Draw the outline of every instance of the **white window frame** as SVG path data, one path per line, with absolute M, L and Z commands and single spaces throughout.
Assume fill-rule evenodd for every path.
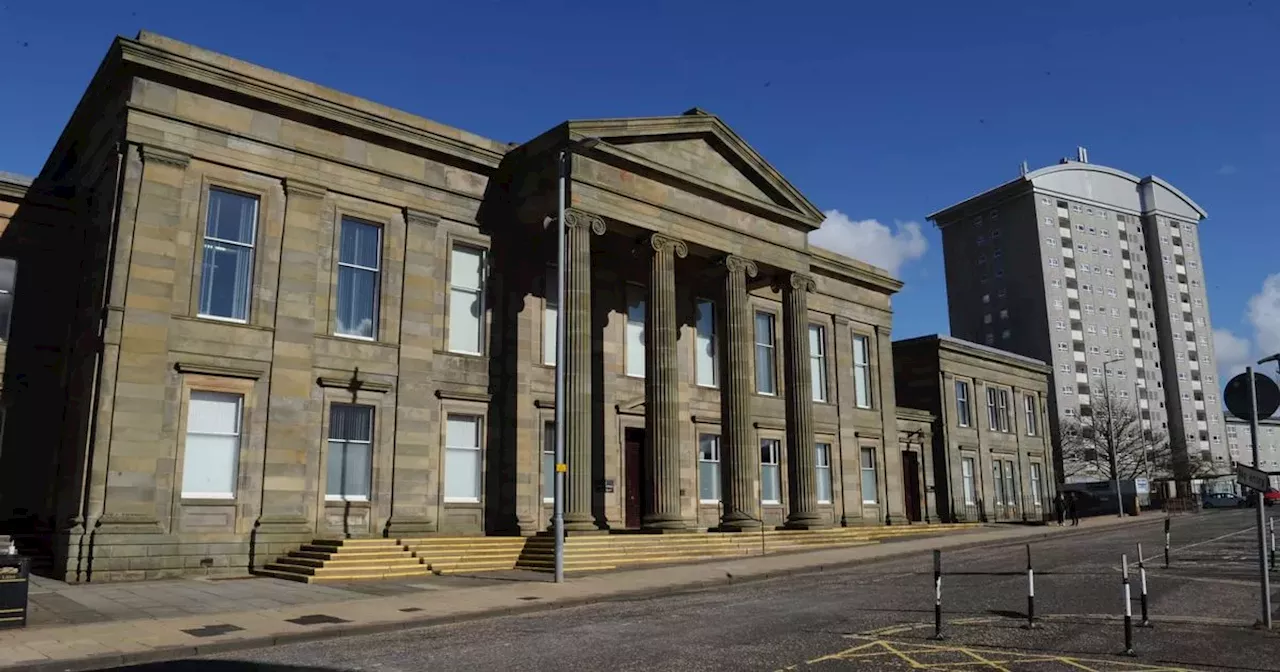
M 833 502 L 834 495 L 833 489 L 831 456 L 832 452 L 832 444 L 824 441 L 815 442 L 815 461 L 817 502 L 821 504 L 829 504 Z M 822 491 L 825 483 L 825 499 Z
M 773 313 L 766 311 L 755 311 L 753 318 L 753 364 L 756 394 L 770 396 L 776 396 L 778 391 L 776 368 L 776 318 Z M 762 336 L 759 321 L 761 317 L 767 318 L 768 330 L 767 335 Z M 762 370 L 762 353 L 768 353 L 764 360 L 768 367 Z
M 720 477 L 721 445 L 721 435 L 710 433 L 700 433 L 698 447 L 698 480 L 699 502 L 705 504 L 715 504 L 721 501 L 723 493 Z M 703 470 L 709 470 L 712 476 L 711 481 L 714 485 L 714 497 L 708 498 L 703 496 L 702 488 Z M 709 444 L 712 449 L 712 459 L 708 459 L 703 449 L 706 440 L 710 440 Z
M 337 317 L 338 304 L 335 300 L 334 335 L 342 337 L 361 340 L 376 341 L 380 331 L 381 284 L 382 280 L 381 265 L 383 250 L 384 231 L 382 226 L 373 222 L 343 215 L 339 221 L 339 240 L 337 253 L 335 258 L 338 275 L 335 281 L 335 291 L 340 297 L 342 290 L 342 278 L 341 269 L 345 268 L 373 274 L 373 291 L 371 299 L 372 336 L 351 332 L 344 332 L 339 325 Z M 341 261 L 342 254 L 341 245 L 342 236 L 341 229 L 349 222 L 355 225 L 371 227 L 377 231 L 377 266 L 371 267 Z
M 235 500 L 238 483 L 239 462 L 243 445 L 244 413 L 245 395 L 234 392 L 193 388 L 188 393 L 187 423 L 185 430 L 183 465 L 183 478 L 181 484 L 181 498 L 186 499 L 210 499 Z M 188 490 L 186 475 L 193 462 L 190 458 L 192 449 L 190 439 L 193 435 L 229 439 L 234 439 L 234 448 L 235 458 L 230 479 L 231 487 L 230 491 L 222 492 L 195 490 Z M 236 417 L 234 433 L 210 432 L 193 432 L 190 427 L 191 405 L 190 396 L 218 397 L 220 401 L 229 402 L 234 399 Z
M 465 451 L 474 452 L 476 456 L 476 471 L 475 476 L 476 496 L 454 496 L 444 495 L 442 500 L 446 503 L 480 503 L 483 498 L 483 490 L 484 452 L 483 447 L 485 431 L 483 416 L 475 413 L 455 413 L 451 412 L 445 414 L 445 426 L 443 434 L 444 454 L 444 463 L 442 485 L 443 492 L 447 492 L 449 480 L 450 454 Z M 448 431 L 447 427 L 449 419 L 460 419 L 464 418 L 474 420 L 476 424 L 476 446 L 452 446 L 448 444 Z
M 555 463 L 555 442 L 556 438 L 555 425 L 554 421 L 545 421 L 543 428 L 543 438 L 541 466 L 541 475 L 542 499 L 543 503 L 554 503 Z
M 367 486 L 370 495 L 350 495 L 342 492 L 330 494 L 327 480 L 328 476 L 326 465 L 325 501 L 349 501 L 362 502 L 369 501 L 373 489 L 372 475 L 374 466 L 373 462 L 376 413 L 376 408 L 368 404 L 338 403 L 331 403 L 329 410 L 330 415 L 326 441 L 326 461 L 334 460 L 333 442 L 338 442 L 350 445 L 363 445 L 368 452 L 368 459 L 369 469 Z M 332 416 L 334 408 L 340 407 L 357 407 L 367 411 L 369 420 L 369 439 L 366 441 L 332 437 L 333 423 Z
M 976 505 L 977 498 L 975 476 L 975 458 L 966 456 L 962 456 L 961 460 L 962 472 L 962 495 L 965 506 L 972 506 Z
M 954 387 L 956 402 L 956 410 L 957 426 L 962 427 L 970 427 L 972 423 L 972 415 L 970 385 L 968 381 L 956 379 Z
M 780 461 L 781 453 L 781 440 L 776 438 L 762 438 L 760 442 L 761 454 L 761 468 L 762 472 L 760 500 L 762 504 L 771 505 L 777 505 L 781 503 L 781 494 L 782 490 Z M 764 493 L 765 481 L 763 474 L 766 469 L 772 469 L 775 476 L 773 482 L 777 490 L 777 493 Z M 769 499 L 767 494 L 773 494 L 775 498 Z M 770 451 L 768 455 L 764 454 L 766 450 Z
M 260 200 L 258 196 L 220 187 L 210 187 L 207 199 L 201 251 L 200 294 L 197 303 L 197 317 L 243 324 L 248 322 L 252 309 L 253 290 L 255 279 L 256 247 L 260 210 Z M 203 310 L 205 296 L 204 287 L 210 270 L 205 264 L 203 250 L 212 242 L 219 246 L 228 246 L 248 250 L 249 276 L 246 285 L 242 288 L 243 298 L 237 293 L 236 302 L 243 301 L 245 317 L 241 318 L 210 313 Z M 215 237 L 209 234 L 209 226 L 212 213 L 212 195 L 216 192 L 251 200 L 253 204 L 252 226 L 248 243 Z M 3 333 L 7 338 L 7 327 Z
M 1036 397 L 1028 394 L 1023 394 L 1024 406 L 1024 420 L 1026 427 L 1026 434 L 1029 436 L 1038 436 L 1038 405 Z
M 486 347 L 484 328 L 487 308 L 485 302 L 485 287 L 487 275 L 488 250 L 480 246 L 462 242 L 456 242 L 451 245 L 450 254 L 449 297 L 450 307 L 447 332 L 448 350 L 453 353 L 469 355 L 483 355 Z M 473 351 L 462 348 L 454 343 L 454 333 L 461 333 L 452 318 L 452 307 L 454 302 L 462 299 L 462 297 L 470 297 L 479 307 L 475 325 L 477 350 Z M 456 268 L 455 257 L 462 250 L 478 253 L 478 287 L 470 287 L 458 284 L 454 274 Z
M 629 283 L 626 287 L 626 317 L 624 343 L 624 361 L 625 375 L 634 378 L 645 378 L 645 324 L 647 316 L 647 299 L 645 287 Z
M 854 382 L 854 399 L 856 408 L 869 409 L 873 407 L 873 401 L 874 397 L 871 385 L 870 366 L 870 337 L 860 334 L 854 334 L 853 338 Z M 860 390 L 859 382 L 863 383 Z
M 860 450 L 860 483 L 862 500 L 864 504 L 878 504 L 878 474 L 876 466 L 876 456 L 874 447 L 862 446 Z M 867 481 L 869 477 L 871 481 L 870 495 L 868 495 Z
M 828 396 L 825 329 L 823 325 L 809 324 L 807 333 L 810 343 L 809 358 L 812 394 L 812 401 L 823 403 L 827 402 Z
M 711 388 L 719 388 L 719 375 L 718 338 L 716 328 L 716 306 L 714 302 L 708 299 L 698 299 L 696 304 L 698 320 L 695 324 L 696 335 L 695 340 L 695 377 L 697 386 Z M 703 317 L 705 317 L 708 323 L 710 333 L 704 333 Z

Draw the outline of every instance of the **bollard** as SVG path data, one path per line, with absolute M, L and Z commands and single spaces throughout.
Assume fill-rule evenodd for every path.
M 1138 627 L 1152 627 L 1149 620 L 1148 603 L 1148 594 L 1144 560 L 1142 552 L 1142 546 L 1140 542 L 1137 545 L 1138 565 L 1140 577 L 1140 590 L 1141 622 Z
M 1164 525 L 1164 566 L 1167 570 L 1170 566 L 1170 520 L 1167 516 Z
M 1026 629 L 1034 629 L 1038 627 L 1035 622 L 1035 611 L 1034 598 L 1035 594 L 1034 583 L 1034 572 L 1032 564 L 1031 544 L 1026 544 L 1026 551 L 1027 567 L 1026 565 L 1028 585 L 1027 586 L 1027 620 Z
M 935 631 L 933 637 L 934 641 L 943 639 L 942 628 L 942 583 L 941 560 L 941 550 L 933 550 L 934 568 L 935 608 Z
M 1124 604 L 1124 634 L 1125 648 L 1122 654 L 1130 656 L 1135 655 L 1133 647 L 1132 632 L 1132 615 L 1131 592 L 1129 580 L 1129 575 L 1127 559 L 1127 555 L 1122 555 L 1122 580 Z

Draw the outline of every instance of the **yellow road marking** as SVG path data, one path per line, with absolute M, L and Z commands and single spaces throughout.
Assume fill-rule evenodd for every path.
M 1011 672 L 1010 668 L 1039 663 L 1057 663 L 1088 672 L 1118 672 L 1124 670 L 1131 672 L 1191 672 L 1187 668 L 1151 666 L 1112 660 L 1083 658 L 976 647 L 939 645 L 886 640 L 873 635 L 848 635 L 847 637 L 864 641 L 865 643 L 828 655 L 806 661 L 805 666 L 830 661 L 858 662 L 879 657 L 897 658 L 913 669 L 942 670 L 987 669 Z M 927 663 L 922 660 L 923 654 L 949 654 L 965 656 L 966 660 Z M 793 665 L 785 670 L 796 670 L 800 665 Z

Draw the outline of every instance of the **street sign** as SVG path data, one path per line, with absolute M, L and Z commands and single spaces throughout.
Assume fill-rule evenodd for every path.
M 1150 490 L 1149 481 L 1145 478 L 1135 478 L 1135 491 L 1140 494 L 1149 494 Z
M 1238 418 L 1245 420 L 1250 420 L 1249 377 L 1245 372 L 1232 378 L 1227 384 L 1224 391 L 1224 401 L 1230 413 Z M 1258 420 L 1271 417 L 1280 406 L 1280 388 L 1270 377 L 1257 373 L 1253 373 L 1256 391 Z
M 1267 492 L 1270 488 L 1270 482 L 1269 475 L 1265 472 L 1243 464 L 1236 464 L 1237 476 L 1237 480 L 1240 485 L 1260 492 Z

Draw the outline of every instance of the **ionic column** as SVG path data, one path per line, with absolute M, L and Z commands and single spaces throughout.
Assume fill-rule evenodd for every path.
M 683 258 L 687 255 L 687 245 L 683 242 L 655 232 L 647 241 L 651 254 L 651 266 L 645 328 L 645 386 L 646 448 L 644 456 L 644 473 L 648 495 L 642 518 L 642 527 L 649 529 L 683 529 L 685 525 L 680 510 L 680 448 L 678 406 L 679 383 L 677 341 L 677 315 L 674 265 L 676 256 Z
M 815 445 L 808 334 L 809 329 L 807 296 L 815 287 L 813 279 L 807 275 L 792 273 L 780 280 L 783 305 L 784 366 L 786 377 L 785 394 L 789 515 L 785 525 L 790 528 L 807 529 L 825 526 L 817 510 Z
M 566 332 L 564 372 L 565 380 L 565 440 L 568 471 L 566 481 L 567 506 L 564 517 L 566 530 L 593 530 L 598 528 L 592 509 L 593 490 L 592 485 L 591 362 L 592 335 L 591 259 L 590 243 L 592 235 L 603 235 L 606 226 L 600 217 L 571 208 L 565 212 L 566 242 L 565 305 L 560 309 L 565 311 Z
M 723 260 L 725 274 L 724 297 L 720 321 L 723 326 L 721 398 L 721 478 L 723 510 L 720 529 L 730 531 L 759 528 L 761 524 L 760 491 L 760 449 L 753 441 L 750 411 L 752 391 L 752 313 L 746 286 L 747 278 L 756 276 L 758 271 L 754 261 L 731 255 Z

